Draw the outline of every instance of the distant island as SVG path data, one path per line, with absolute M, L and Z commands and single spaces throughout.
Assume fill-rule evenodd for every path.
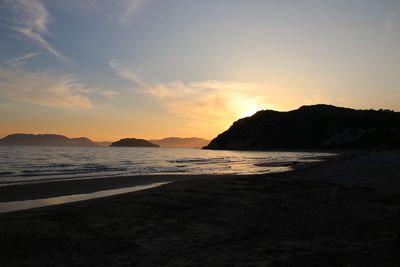
M 155 144 L 157 144 L 161 147 L 174 148 L 201 148 L 209 144 L 210 140 L 202 139 L 204 138 L 193 137 L 187 138 L 173 137 L 169 137 L 167 138 L 162 139 L 158 139 L 148 140 L 151 142 Z
M 160 139 L 149 140 L 149 141 L 143 139 L 127 138 L 114 142 L 105 141 L 99 142 L 93 141 L 86 137 L 73 138 L 69 138 L 63 135 L 53 134 L 29 134 L 19 133 L 17 134 L 12 134 L 8 135 L 2 139 L 0 139 L 0 146 L 57 146 L 80 147 L 104 147 L 117 146 L 140 147 L 155 147 L 178 148 L 201 148 L 207 145 L 210 141 L 205 139 L 194 137 L 187 138 L 171 137 Z
M 75 138 L 69 138 L 65 136 L 61 135 L 53 134 L 12 134 L 7 136 L 0 140 L 0 145 L 28 146 L 66 146 L 89 147 L 94 147 L 98 145 L 91 140 L 85 137 Z
M 400 149 L 400 113 L 388 110 L 357 110 L 329 105 L 319 104 L 320 105 L 303 106 L 296 110 L 285 112 L 266 110 L 260 111 L 250 117 L 243 118 L 233 123 L 231 127 L 211 141 L 209 145 L 203 148 L 208 149 L 245 150 L 290 149 Z
M 112 147 L 159 147 L 159 145 L 155 144 L 143 139 L 129 138 L 124 138 L 126 139 L 121 139 L 118 141 L 112 143 L 111 146 Z

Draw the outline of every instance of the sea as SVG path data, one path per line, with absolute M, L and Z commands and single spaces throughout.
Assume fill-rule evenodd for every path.
M 16 184 L 36 183 L 61 180 L 103 178 L 120 176 L 186 174 L 205 174 L 258 174 L 285 171 L 289 168 L 285 163 L 298 162 L 309 162 L 319 160 L 319 158 L 334 155 L 329 153 L 307 152 L 278 152 L 256 151 L 231 151 L 175 148 L 102 147 L 49 147 L 27 146 L 0 146 L 0 186 Z M 279 163 L 274 165 L 269 163 Z

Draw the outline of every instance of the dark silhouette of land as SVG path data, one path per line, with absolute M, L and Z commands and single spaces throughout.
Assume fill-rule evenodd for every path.
M 153 143 L 161 146 L 159 147 L 178 148 L 201 148 L 209 144 L 210 140 L 208 140 L 201 138 L 195 137 L 185 138 L 173 137 L 170 137 L 161 139 L 156 139 L 148 140 Z
M 339 158 L 309 165 L 294 164 L 291 172 L 258 175 L 186 176 L 119 177 L 115 179 L 62 181 L 39 184 L 9 185 L 2 188 L 2 201 L 27 200 L 43 195 L 48 197 L 69 194 L 81 194 L 156 181 L 175 181 L 157 188 L 116 196 L 23 211 L 0 214 L 0 264 L 4 266 L 297 266 L 400 266 L 399 252 L 400 248 L 400 185 L 399 181 L 400 165 L 400 113 L 390 111 L 356 110 L 325 105 L 314 105 L 287 112 L 261 111 L 250 117 L 238 121 L 212 141 L 207 148 L 220 149 L 343 149 Z M 111 146 L 159 146 L 142 139 L 127 138 L 116 142 Z
M 143 139 L 129 138 L 124 138 L 126 139 L 121 139 L 118 141 L 112 143 L 111 146 L 112 147 L 159 147 L 159 145 L 155 144 Z
M 76 138 L 69 138 L 63 135 L 49 134 L 12 134 L 7 136 L 0 140 L 0 145 L 28 146 L 68 146 L 89 147 L 93 147 L 98 145 L 88 138 L 84 137 Z
M 252 116 L 238 120 L 226 131 L 217 136 L 205 149 L 252 150 L 283 149 L 400 149 L 400 113 L 387 110 L 357 110 L 320 104 L 311 106 L 303 106 L 296 110 L 285 112 L 267 110 L 258 112 Z
M 116 142 L 110 142 L 106 141 L 102 142 L 95 142 L 86 137 L 74 138 L 69 138 L 63 135 L 51 134 L 11 134 L 0 140 L 0 145 L 15 146 L 63 146 L 86 147 L 97 147 L 121 146 L 136 147 L 157 147 L 155 145 L 162 147 L 175 148 L 201 148 L 207 145 L 211 141 L 201 138 L 193 137 L 189 138 L 167 137 L 169 138 L 149 140 L 130 138 L 122 139 Z
M 399 250 L 400 246 L 400 215 L 399 152 L 377 152 L 373 153 L 349 154 L 339 159 L 304 169 L 299 169 L 292 172 L 265 175 L 209 177 L 203 176 L 196 179 L 183 180 L 154 189 L 99 199 L 0 215 L 0 261 L 3 266 L 228 266 L 400 266 Z

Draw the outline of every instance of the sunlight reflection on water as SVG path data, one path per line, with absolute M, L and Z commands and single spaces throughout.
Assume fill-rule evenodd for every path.
M 0 186 L 12 183 L 27 183 L 56 180 L 123 176 L 165 174 L 255 174 L 287 170 L 289 167 L 278 167 L 263 165 L 261 163 L 275 162 L 312 161 L 314 157 L 333 155 L 325 153 L 297 152 L 236 151 L 224 151 L 193 149 L 155 148 L 127 148 L 105 147 L 86 148 L 72 147 L 42 147 L 0 146 Z

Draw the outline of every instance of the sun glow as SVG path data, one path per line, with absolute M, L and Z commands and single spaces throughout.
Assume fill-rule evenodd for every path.
M 240 108 L 237 113 L 237 115 L 239 118 L 248 117 L 253 115 L 257 112 L 261 110 L 265 109 L 265 106 L 259 103 L 258 103 L 251 101 L 245 101 L 240 107 Z

